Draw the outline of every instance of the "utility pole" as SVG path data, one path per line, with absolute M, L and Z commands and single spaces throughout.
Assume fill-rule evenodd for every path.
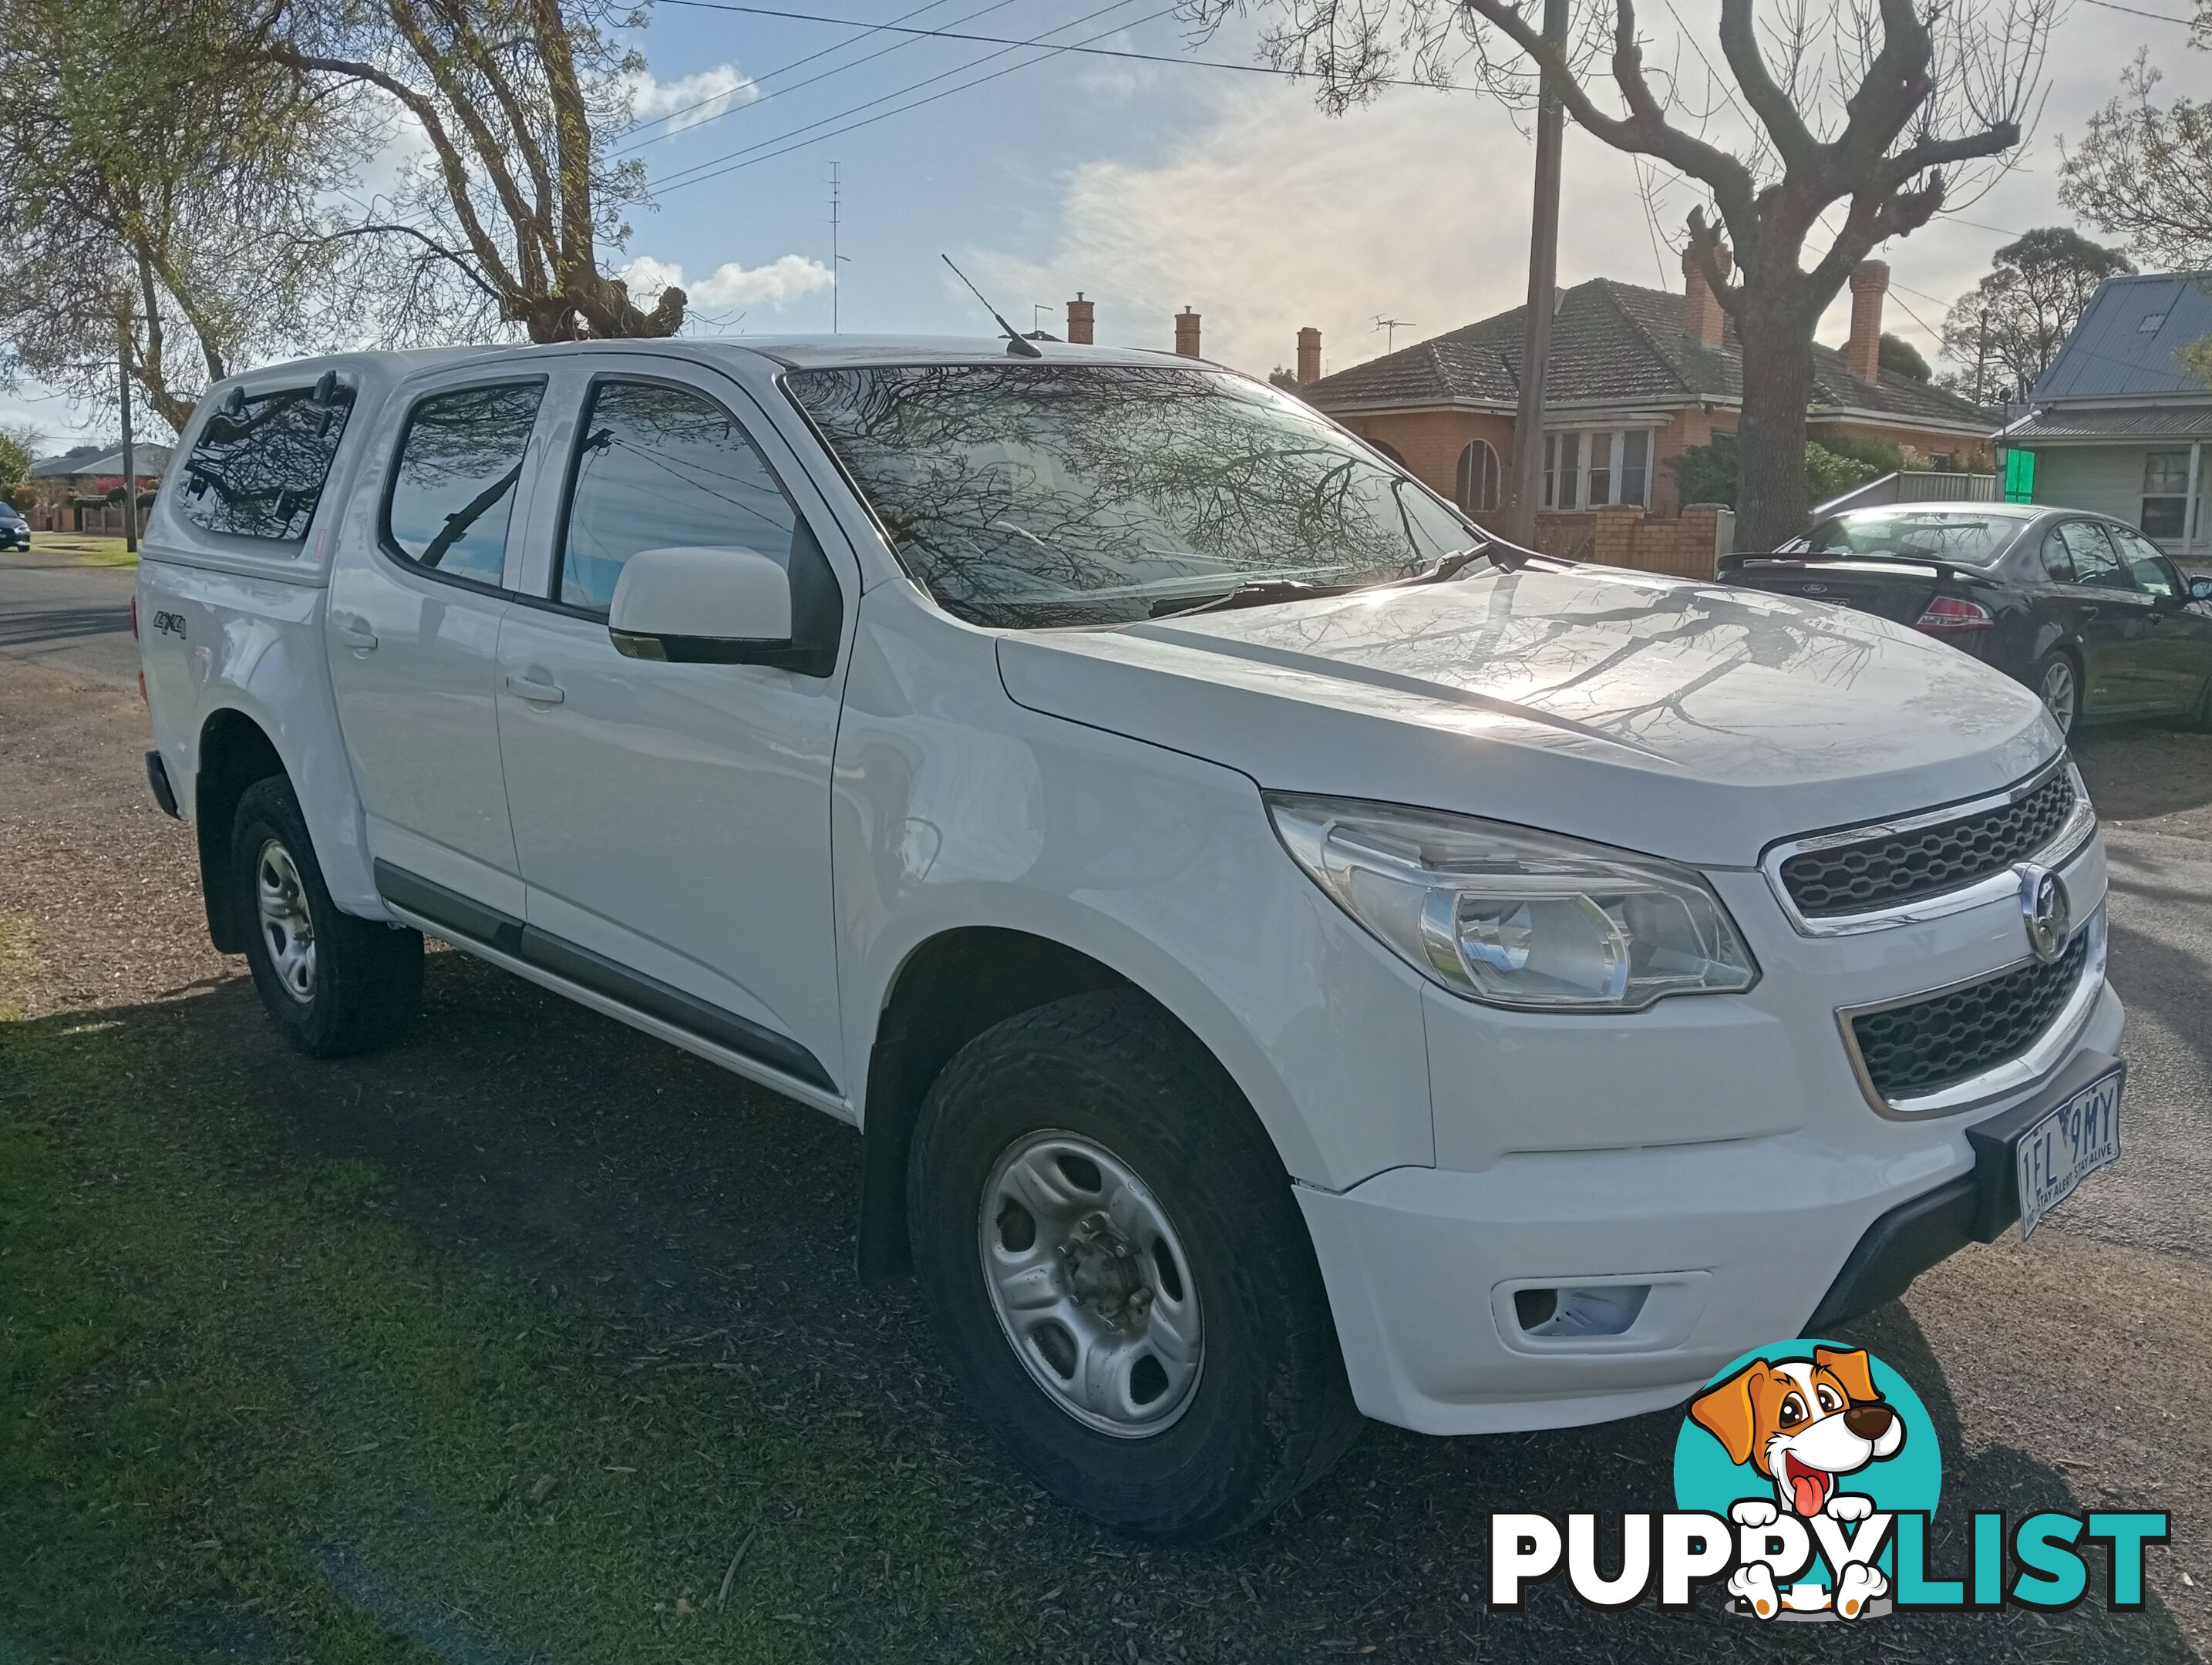
M 830 164 L 830 221 L 832 234 L 832 334 L 839 332 L 839 309 L 840 266 L 842 258 L 838 252 L 841 222 L 841 164 L 834 160 Z
M 135 555 L 138 550 L 137 491 L 131 381 L 131 362 L 133 340 L 132 314 L 127 306 L 118 316 L 121 441 L 126 550 Z
M 1555 75 L 1547 68 L 1542 73 L 1537 128 L 1528 297 L 1512 462 L 1503 531 L 1508 540 L 1533 548 L 1541 489 L 1547 369 L 1553 320 L 1565 110 Z M 1564 53 L 1569 19 L 1568 0 L 1544 0 L 1543 38 L 1555 53 Z
M 1978 407 L 1983 404 L 1987 347 L 1987 314 L 1985 303 L 1979 310 L 1974 402 Z

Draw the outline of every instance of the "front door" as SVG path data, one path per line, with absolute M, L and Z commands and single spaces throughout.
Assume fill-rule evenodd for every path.
M 361 489 L 380 499 L 372 549 L 349 546 L 332 574 L 326 617 L 326 647 L 343 734 L 365 811 L 371 856 L 504 911 L 520 912 L 522 890 L 502 778 L 494 696 L 498 638 L 507 608 L 504 579 L 510 522 L 546 383 L 535 378 L 431 385 L 402 412 L 392 435 L 379 436 L 389 477 L 366 471 Z
M 566 393 L 576 412 L 561 513 L 542 523 L 549 558 L 532 562 L 533 593 L 513 605 L 500 642 L 499 725 L 507 789 L 532 933 L 579 951 L 570 974 L 819 1086 L 842 1083 L 830 876 L 830 775 L 844 665 L 827 678 L 764 666 L 659 662 L 623 656 L 612 645 L 605 619 L 617 580 L 629 556 L 649 548 L 749 549 L 784 562 L 826 560 L 809 526 L 830 524 L 793 459 L 730 380 L 669 359 L 592 356 L 589 382 Z M 848 598 L 858 591 L 854 576 L 832 564 Z
M 2212 623 L 2191 607 L 2186 581 L 2153 542 L 2131 528 L 2113 525 L 2106 527 L 2136 586 L 2152 599 L 2146 626 L 2147 641 L 2139 656 L 2141 682 L 2146 699 L 2169 714 L 2193 712 L 2212 674 Z

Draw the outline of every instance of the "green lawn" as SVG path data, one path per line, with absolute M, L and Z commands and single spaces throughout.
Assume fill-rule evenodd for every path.
M 54 532 L 33 532 L 33 553 L 59 556 L 78 564 L 99 567 L 131 567 L 137 564 L 138 556 L 126 549 L 123 536 L 99 536 Z
M 915 1656 L 951 1635 L 973 1657 L 1034 1657 L 1042 1648 L 1031 1609 L 964 1553 L 957 1498 L 903 1455 L 896 1431 L 845 1419 L 794 1430 L 724 1340 L 702 1338 L 638 1352 L 491 1272 L 461 1263 L 394 1217 L 379 1164 L 302 1154 L 282 1118 L 227 1082 L 213 1030 L 174 1004 L 22 1021 L 0 1005 L 0 1661 L 162 1662 L 241 1656 L 318 1661 L 730 1661 Z M 21 921 L 0 915 L 0 1002 L 37 975 L 38 945 Z

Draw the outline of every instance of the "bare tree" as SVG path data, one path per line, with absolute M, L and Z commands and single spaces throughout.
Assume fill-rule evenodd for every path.
M 623 212 L 645 200 L 642 165 L 609 159 L 604 138 L 627 124 L 640 57 L 615 45 L 608 31 L 642 21 L 638 14 L 595 0 L 271 0 L 282 9 L 264 58 L 295 72 L 307 88 L 368 88 L 387 102 L 394 136 L 418 140 L 422 152 L 388 194 L 341 214 L 323 237 L 349 246 L 358 290 L 382 299 L 375 330 L 388 340 L 453 339 L 505 325 L 534 340 L 672 335 L 681 324 L 687 297 L 680 289 L 664 289 L 650 310 L 635 304 L 623 281 L 602 270 L 600 253 L 627 240 Z
M 0 345 L 9 369 L 24 369 L 99 408 L 114 404 L 118 341 L 127 335 L 133 380 L 161 419 L 181 428 L 206 382 L 222 377 L 241 355 L 303 343 L 302 321 L 326 263 L 306 239 L 318 226 L 317 194 L 340 181 L 359 137 L 350 100 L 304 96 L 290 76 L 241 60 L 253 41 L 254 21 L 226 6 L 175 6 L 159 0 L 15 0 L 0 10 Z
M 1374 95 L 1410 57 L 1415 77 L 1442 86 L 1470 82 L 1522 108 L 1533 103 L 1542 75 L 1553 77 L 1570 118 L 1599 140 L 1682 175 L 1707 199 L 1687 216 L 1686 245 L 1736 326 L 1743 353 L 1740 542 L 1768 548 L 1801 530 L 1807 508 L 1804 459 L 1814 327 L 1855 269 L 1882 241 L 1910 234 L 1998 168 L 2020 143 L 2039 80 L 2056 0 L 1846 0 L 1830 9 L 1810 0 L 1784 0 L 1762 20 L 1756 0 L 1719 0 L 1717 38 L 1725 74 L 1684 33 L 1717 96 L 1694 100 L 1678 67 L 1653 66 L 1635 0 L 1575 0 L 1565 44 L 1547 41 L 1538 19 L 1514 0 L 1187 0 L 1188 13 L 1204 27 L 1252 5 L 1275 15 L 1262 46 L 1271 62 L 1319 77 L 1323 106 L 1337 110 Z M 1839 227 L 1823 217 L 1841 204 Z
M 2059 189 L 2062 201 L 2108 234 L 2124 237 L 2137 257 L 2158 268 L 2191 269 L 2212 265 L 2212 104 L 2181 97 L 2163 106 L 2154 97 L 2161 76 L 2145 52 L 2122 75 L 2123 92 L 2092 117 L 2081 141 L 2066 148 Z M 2207 28 L 2212 33 L 2212 0 L 2208 0 Z

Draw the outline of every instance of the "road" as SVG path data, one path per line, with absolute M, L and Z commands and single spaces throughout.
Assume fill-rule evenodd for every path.
M 138 666 L 137 647 L 131 634 L 130 605 L 136 577 L 135 569 L 87 567 L 43 555 L 34 547 L 31 552 L 0 552 L 0 656 L 21 663 L 40 665 L 70 676 L 118 688 L 133 689 Z
M 0 917 L 27 916 L 45 946 L 24 1016 L 82 1025 L 157 1011 L 218 1040 L 242 1083 L 318 1149 L 375 1159 L 391 1176 L 392 1211 L 428 1249 L 560 1313 L 642 1338 L 727 1333 L 787 1394 L 770 1418 L 878 1443 L 885 1496 L 896 1502 L 915 1463 L 964 1500 L 956 1527 L 962 1554 L 1030 1599 L 1068 1659 L 1285 1659 L 1360 1654 L 1402 1660 L 1767 1659 L 1799 1656 L 1808 1638 L 1759 1631 L 1717 1612 L 1597 1613 L 1547 1584 L 1519 1615 L 1483 1612 L 1481 1560 L 1490 1510 L 1662 1508 L 1678 1415 L 1665 1413 L 1593 1430 L 1444 1442 L 1373 1425 L 1337 1472 L 1276 1521 L 1230 1545 L 1202 1552 L 1131 1551 L 1065 1516 L 1002 1468 L 934 1361 L 911 1288 L 858 1289 L 847 1241 L 859 1147 L 847 1130 L 453 953 L 434 956 L 423 1030 L 390 1054 L 331 1066 L 300 1060 L 269 1038 L 242 972 L 205 945 L 189 831 L 153 809 L 138 766 L 147 725 L 131 673 L 126 573 L 50 570 L 0 556 Z M 1894 1616 L 1854 1655 L 1964 1661 L 2201 1658 L 2212 1639 L 2212 737 L 2144 728 L 2089 733 L 2077 749 L 2104 817 L 2113 872 L 2112 975 L 2131 1008 L 2123 1163 L 2090 1182 L 2034 1238 L 1963 1253 L 1850 1332 L 1906 1375 L 1936 1415 L 1947 1475 L 1936 1553 L 1956 1561 L 1969 1509 L 2163 1507 L 2174 1512 L 2174 1542 L 2151 1555 L 2146 1611 Z M 942 1633 L 907 1633 L 887 1614 L 878 1656 L 960 1657 Z M 860 1518 L 844 1528 L 843 1601 L 883 1547 Z M 478 1658 L 513 1658 L 496 1632 L 471 1632 Z

